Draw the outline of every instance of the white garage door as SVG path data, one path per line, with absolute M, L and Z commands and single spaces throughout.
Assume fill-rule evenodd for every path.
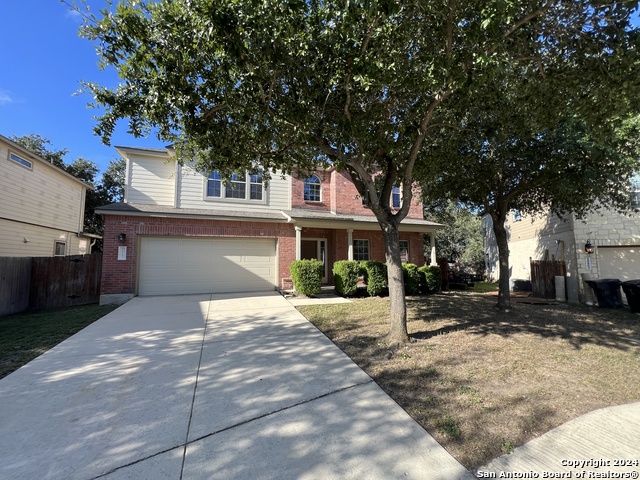
M 640 279 L 640 247 L 598 247 L 599 276 L 602 278 L 616 278 L 622 281 Z
M 276 282 L 276 245 L 274 239 L 212 238 L 171 238 L 141 237 L 139 259 L 139 295 L 162 295 L 208 293 L 250 292 L 274 290 Z

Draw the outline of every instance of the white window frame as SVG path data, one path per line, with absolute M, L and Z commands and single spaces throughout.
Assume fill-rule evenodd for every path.
M 54 241 L 54 256 L 65 256 L 66 254 L 66 243 L 65 241 L 61 241 L 58 240 Z M 59 254 L 58 251 L 58 245 L 62 245 L 63 249 L 63 253 Z
M 322 203 L 322 180 L 316 175 L 314 174 L 304 179 L 303 186 L 303 198 L 305 202 L 316 203 Z M 307 196 L 308 187 L 310 192 L 312 187 L 317 188 L 318 191 L 317 194 L 318 199 L 316 200 L 308 199 Z M 312 182 L 313 178 L 317 181 Z
M 24 158 L 21 156 L 11 151 L 9 151 L 8 156 L 8 160 L 30 170 L 33 170 L 33 162 Z
M 631 197 L 630 202 L 630 206 L 636 210 L 640 209 L 640 172 L 631 177 L 630 182 Z
M 246 170 L 243 177 L 238 173 L 234 172 L 235 180 L 232 178 L 229 183 L 225 185 L 218 171 L 214 170 L 205 178 L 204 185 L 204 200 L 208 201 L 236 203 L 266 204 L 266 191 L 264 187 L 264 182 L 252 182 L 252 175 Z M 239 184 L 244 184 L 244 197 L 239 198 L 228 196 L 232 183 Z M 261 195 L 261 199 L 251 199 L 251 187 L 259 184 L 262 186 Z M 209 182 L 219 182 L 219 196 L 209 195 Z M 212 178 L 213 173 L 218 173 L 218 178 Z
M 391 199 L 391 207 L 395 209 L 400 209 L 402 206 L 402 192 L 399 186 L 397 186 L 392 188 Z M 394 199 L 397 195 L 398 202 L 397 207 L 394 201 Z
M 353 239 L 353 259 L 356 261 L 366 261 L 371 259 L 370 242 L 368 239 Z M 360 253 L 359 248 L 356 244 L 356 242 L 364 242 L 362 246 L 366 245 L 366 258 L 358 258 Z
M 399 240 L 400 248 L 401 261 L 404 262 L 409 263 L 410 259 L 409 248 L 409 241 L 407 240 Z M 406 259 L 402 259 L 403 252 L 403 248 L 402 245 L 406 243 L 406 248 L 404 248 L 406 252 Z

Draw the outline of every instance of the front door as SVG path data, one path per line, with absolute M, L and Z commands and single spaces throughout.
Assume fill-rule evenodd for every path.
M 302 239 L 301 244 L 301 259 L 317 259 L 324 263 L 324 274 L 322 280 L 323 284 L 327 282 L 327 258 L 326 260 L 327 243 L 326 239 Z

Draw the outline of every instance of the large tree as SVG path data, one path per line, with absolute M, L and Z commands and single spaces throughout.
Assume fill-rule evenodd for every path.
M 607 207 L 623 211 L 630 207 L 629 180 L 640 168 L 638 119 L 630 116 L 625 121 L 590 127 L 582 119 L 555 105 L 546 105 L 542 108 L 521 97 L 529 95 L 528 86 L 517 82 L 502 81 L 487 86 L 495 92 L 496 97 L 492 103 L 482 103 L 471 100 L 464 103 L 464 118 L 457 128 L 430 145 L 431 168 L 441 168 L 439 176 L 424 172 L 424 191 L 428 200 L 437 201 L 442 198 L 451 198 L 484 215 L 490 216 L 498 248 L 499 270 L 499 293 L 497 307 L 510 309 L 508 232 L 505 225 L 508 214 L 515 210 L 533 216 L 551 211 L 561 216 L 568 212 L 581 216 L 598 208 Z
M 264 168 L 265 179 L 278 170 L 289 172 L 328 162 L 349 173 L 357 189 L 376 216 L 384 236 L 390 295 L 390 341 L 408 342 L 405 304 L 397 227 L 406 216 L 413 197 L 414 169 L 417 163 L 429 163 L 423 148 L 438 125 L 449 120 L 442 109 L 451 98 L 482 85 L 503 67 L 517 63 L 524 77 L 545 77 L 563 93 L 573 92 L 576 110 L 585 107 L 576 97 L 594 90 L 606 102 L 608 94 L 597 87 L 606 79 L 611 83 L 638 70 L 623 50 L 629 42 L 629 16 L 638 2 L 615 2 L 552 0 L 455 1 L 331 0 L 192 0 L 124 1 L 88 20 L 81 33 L 96 43 L 103 66 L 115 67 L 123 83 L 113 89 L 87 82 L 97 106 L 105 109 L 95 130 L 107 144 L 119 119 L 128 118 L 131 133 L 142 136 L 154 130 L 162 140 L 175 144 L 179 159 L 193 159 L 204 173 L 216 169 L 228 177 L 233 170 Z M 402 189 L 402 208 L 395 213 L 390 206 L 391 191 L 396 184 Z

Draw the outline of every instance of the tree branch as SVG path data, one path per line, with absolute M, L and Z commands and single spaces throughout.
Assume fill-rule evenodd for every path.
M 455 0 L 449 0 L 448 8 L 447 23 L 446 41 L 445 52 L 447 57 L 451 58 L 452 54 L 453 34 L 453 24 L 455 8 Z
M 521 27 L 529 23 L 534 19 L 541 15 L 550 9 L 556 0 L 547 0 L 547 2 L 541 7 L 527 15 L 517 21 L 503 33 L 502 39 L 506 39 L 510 36 Z M 487 53 L 490 54 L 494 53 L 497 49 L 499 45 L 497 42 Z

